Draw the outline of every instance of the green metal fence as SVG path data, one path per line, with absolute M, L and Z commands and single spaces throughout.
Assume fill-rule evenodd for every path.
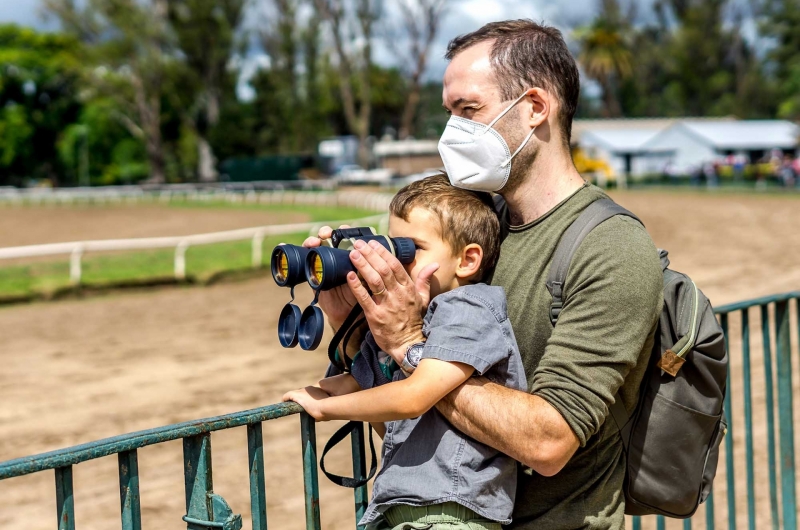
M 730 374 L 726 399 L 726 415 L 729 425 L 724 448 L 724 462 L 715 485 L 724 484 L 727 507 L 727 527 L 732 530 L 746 525 L 737 519 L 736 472 L 744 466 L 746 497 L 746 523 L 749 530 L 763 525 L 764 517 L 756 518 L 768 510 L 771 529 L 797 530 L 797 504 L 794 441 L 794 396 L 792 382 L 792 354 L 797 352 L 791 337 L 793 326 L 800 335 L 800 291 L 723 306 L 716 309 L 728 341 L 731 364 L 741 378 L 743 410 L 733 414 L 731 384 Z M 295 414 L 300 415 L 305 501 L 306 529 L 320 530 L 320 518 L 315 425 L 314 420 L 293 403 L 282 403 L 247 411 L 172 425 L 105 439 L 69 448 L 0 463 L 0 480 L 53 469 L 55 473 L 58 530 L 76 529 L 72 479 L 73 465 L 117 453 L 119 469 L 121 524 L 123 530 L 141 530 L 137 449 L 141 447 L 179 439 L 183 440 L 186 512 L 184 517 L 188 530 L 238 530 L 242 527 L 241 515 L 233 514 L 224 499 L 213 493 L 210 432 L 237 427 L 247 427 L 251 512 L 254 530 L 267 530 L 267 510 L 262 435 L 262 422 Z M 764 392 L 764 416 L 758 419 L 766 424 L 766 457 L 764 462 L 755 458 L 754 443 L 753 386 L 762 384 Z M 751 313 L 756 314 L 753 325 L 760 323 L 760 347 L 764 374 L 763 381 L 753 380 L 751 357 Z M 366 473 L 364 429 L 358 428 L 351 433 L 354 477 L 364 477 Z M 713 493 L 694 517 L 681 522 L 684 529 L 691 529 L 696 521 L 703 521 L 706 529 L 716 529 L 715 498 Z M 362 516 L 369 501 L 365 486 L 354 491 L 356 520 Z M 734 430 L 744 427 L 744 458 L 737 466 L 734 449 Z M 653 524 L 659 530 L 666 528 L 666 519 L 659 517 L 632 519 L 634 530 Z M 757 483 L 755 469 L 768 469 L 767 484 Z M 757 506 L 757 490 L 765 488 L 769 502 Z M 729 337 L 732 322 L 740 330 L 740 337 Z M 743 419 L 743 426 L 733 423 L 735 418 Z M 792 305 L 795 317 L 792 325 Z
M 233 513 L 223 498 L 213 493 L 211 457 L 211 432 L 230 428 L 247 426 L 250 494 L 253 530 L 267 530 L 267 510 L 262 433 L 262 422 L 300 413 L 305 499 L 306 529 L 320 530 L 320 518 L 315 426 L 314 419 L 304 413 L 300 406 L 293 403 L 281 403 L 261 408 L 210 418 L 182 423 L 105 439 L 69 448 L 8 461 L 0 463 L 0 480 L 54 469 L 58 526 L 58 530 L 72 530 L 76 528 L 73 492 L 73 466 L 82 462 L 114 454 L 118 454 L 122 530 L 141 530 L 141 517 L 137 450 L 146 446 L 179 439 L 183 441 L 186 514 L 183 518 L 189 530 L 206 530 L 210 529 L 239 530 L 242 526 L 241 516 Z M 353 469 L 355 477 L 365 477 L 364 428 L 356 428 L 351 434 L 353 453 Z M 368 503 L 368 494 L 365 486 L 355 490 L 355 508 L 357 520 L 363 515 Z

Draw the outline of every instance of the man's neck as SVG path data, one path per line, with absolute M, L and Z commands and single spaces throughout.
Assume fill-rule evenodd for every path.
M 576 169 L 568 153 L 559 153 L 556 157 L 546 153 L 539 153 L 529 173 L 519 185 L 507 191 L 501 191 L 509 210 L 511 224 L 517 226 L 532 222 L 544 215 L 583 186 L 585 182 Z

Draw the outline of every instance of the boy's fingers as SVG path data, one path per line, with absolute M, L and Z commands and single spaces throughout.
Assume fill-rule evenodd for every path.
M 422 269 L 418 275 L 415 287 L 422 300 L 424 306 L 427 306 L 430 299 L 430 282 L 433 275 L 439 268 L 439 263 L 431 263 Z
M 347 276 L 347 282 L 355 297 L 357 302 L 360 304 L 366 313 L 372 310 L 375 304 L 370 295 L 370 294 L 364 287 L 356 274 L 351 272 Z

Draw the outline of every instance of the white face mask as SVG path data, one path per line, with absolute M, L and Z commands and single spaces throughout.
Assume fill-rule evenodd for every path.
M 487 125 L 452 115 L 439 142 L 438 148 L 451 184 L 456 187 L 478 191 L 497 191 L 504 187 L 510 174 L 512 160 L 528 142 L 534 132 L 535 126 L 516 151 L 512 155 L 504 138 L 493 128 L 494 124 L 506 114 L 521 100 L 527 95 L 526 91 Z

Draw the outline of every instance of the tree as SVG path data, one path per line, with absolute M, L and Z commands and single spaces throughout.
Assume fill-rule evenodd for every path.
M 177 75 L 183 66 L 174 58 L 174 45 L 169 28 L 167 0 L 87 0 L 81 9 L 73 0 L 43 0 L 47 10 L 58 17 L 64 29 L 84 41 L 87 61 L 94 67 L 85 79 L 99 96 L 113 99 L 118 109 L 118 118 L 133 136 L 144 142 L 150 167 L 150 181 L 156 183 L 166 181 L 166 162 L 161 127 L 161 111 L 166 77 Z
M 408 72 L 408 93 L 402 116 L 399 132 L 399 138 L 404 139 L 414 133 L 414 123 L 421 96 L 421 81 L 427 66 L 427 61 L 431 47 L 439 30 L 445 11 L 447 0 L 400 0 L 398 4 L 403 16 L 403 23 L 409 42 L 409 52 L 408 63 L 412 66 Z
M 211 181 L 216 179 L 215 157 L 208 139 L 210 130 L 219 123 L 221 101 L 228 63 L 235 48 L 235 34 L 240 23 L 245 0 L 169 0 L 169 19 L 177 39 L 177 45 L 185 60 L 197 87 L 191 111 L 187 113 L 188 119 L 197 136 L 198 162 L 197 175 L 200 181 Z
M 604 102 L 603 112 L 606 117 L 619 117 L 623 115 L 618 95 L 620 83 L 630 77 L 633 70 L 632 64 L 633 58 L 626 36 L 628 28 L 621 17 L 619 7 L 615 0 L 603 0 L 603 13 L 588 26 L 575 31 L 580 45 L 578 60 L 586 74 L 597 81 L 601 88 Z
M 21 184 L 30 178 L 49 179 L 57 184 L 64 172 L 55 148 L 59 134 L 69 124 L 74 122 L 80 112 L 81 106 L 78 96 L 81 65 L 79 60 L 80 44 L 75 38 L 55 33 L 38 33 L 31 29 L 8 25 L 0 25 L 0 185 Z
M 761 9 L 763 17 L 760 29 L 762 34 L 771 39 L 774 44 L 770 50 L 768 56 L 777 84 L 777 94 L 779 101 L 777 112 L 779 116 L 789 119 L 800 120 L 800 3 L 796 0 L 764 0 Z
M 354 10 L 345 8 L 343 0 L 314 0 L 315 6 L 329 27 L 333 44 L 333 52 L 339 76 L 339 89 L 345 116 L 350 130 L 359 138 L 359 163 L 364 167 L 369 166 L 370 158 L 367 141 L 370 131 L 371 114 L 372 110 L 371 99 L 370 69 L 372 65 L 372 46 L 375 24 L 380 16 L 380 0 L 356 0 Z M 347 44 L 353 45 L 349 50 Z

